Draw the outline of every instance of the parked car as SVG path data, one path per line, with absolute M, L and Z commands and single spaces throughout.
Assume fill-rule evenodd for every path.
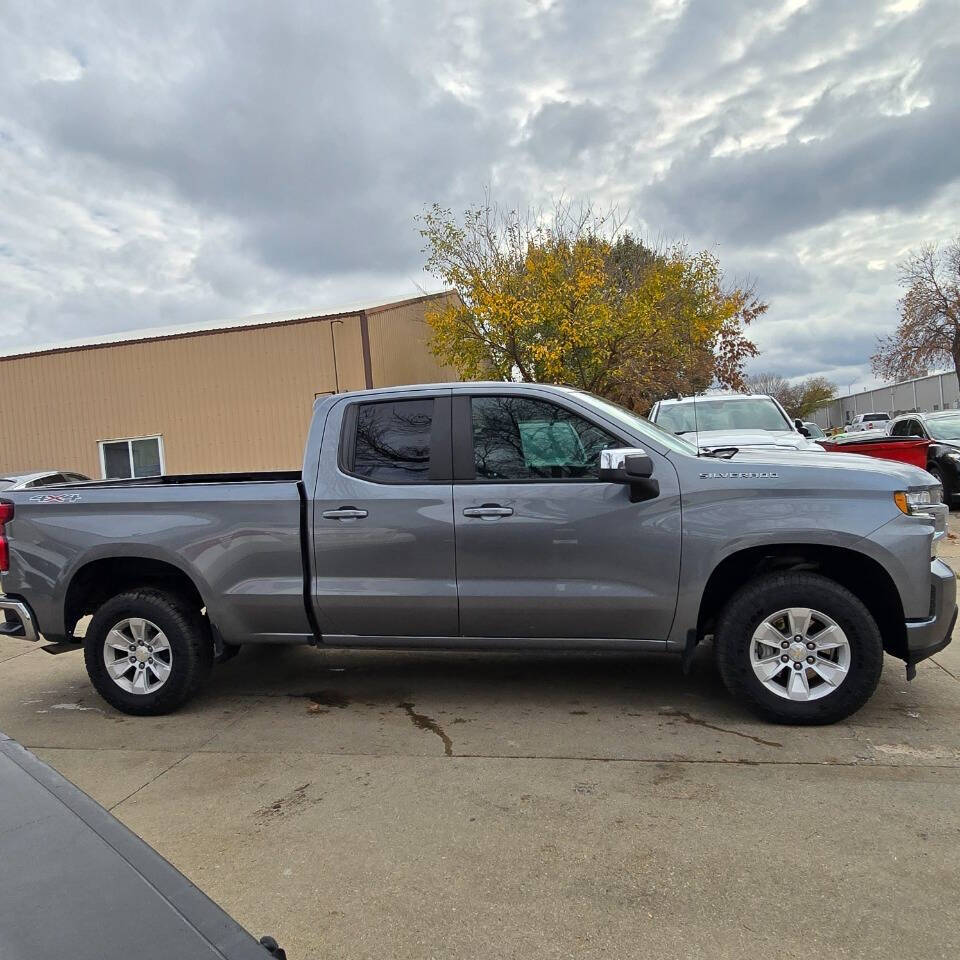
M 955 574 L 935 555 L 948 515 L 932 477 L 923 469 L 875 459 L 769 448 L 713 457 L 626 409 L 579 390 L 535 384 L 464 383 L 388 388 L 318 398 L 300 472 L 160 477 L 70 485 L 61 496 L 34 500 L 25 490 L 0 496 L 0 556 L 8 634 L 69 644 L 79 619 L 92 614 L 83 639 L 86 668 L 94 687 L 113 707 L 130 714 L 168 713 L 198 691 L 221 644 L 309 644 L 324 647 L 615 649 L 672 653 L 688 661 L 701 639 L 712 635 L 720 672 L 730 692 L 767 720 L 821 724 L 842 719 L 864 704 L 879 683 L 884 651 L 905 661 L 910 679 L 918 662 L 948 645 L 957 612 Z
M 818 446 L 803 434 L 801 420 L 791 420 L 779 401 L 768 395 L 721 394 L 663 400 L 655 403 L 650 412 L 650 420 L 662 428 L 687 439 L 704 451 L 730 447 L 777 447 L 785 449 L 820 450 Z
M 916 413 L 904 415 L 893 420 L 889 426 L 889 435 L 896 437 L 915 437 L 928 439 L 931 443 L 927 449 L 927 469 L 942 486 L 944 503 L 950 504 L 960 493 L 960 410 L 945 410 L 931 413 Z
M 878 429 L 887 429 L 890 418 L 888 413 L 884 412 L 872 412 L 856 415 L 846 429 L 846 432 L 854 432 Z
M 0 476 L 0 491 L 20 490 L 66 483 L 82 481 L 89 481 L 89 477 L 78 473 L 50 471 L 33 472 L 35 473 Z
M 3 840 L 3 874 L 0 880 L 0 938 L 3 960 L 39 960 L 44 957 L 77 960 L 253 960 L 285 960 L 286 955 L 271 936 L 257 940 L 149 846 L 92 799 L 25 748 L 0 732 L 0 830 Z M 98 916 L 93 903 L 110 904 L 110 918 Z

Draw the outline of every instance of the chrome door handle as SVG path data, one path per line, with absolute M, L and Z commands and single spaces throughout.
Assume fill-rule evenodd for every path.
M 512 516 L 514 512 L 512 508 L 495 505 L 484 505 L 480 507 L 463 509 L 463 516 L 471 518 L 477 518 L 489 520 Z
M 367 517 L 368 513 L 366 510 L 348 507 L 338 509 L 323 511 L 322 517 L 326 519 L 347 520 L 362 519 Z

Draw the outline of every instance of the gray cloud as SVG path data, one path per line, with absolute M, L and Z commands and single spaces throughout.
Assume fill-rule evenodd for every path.
M 621 3 L 616 0 L 471 3 L 465 0 L 258 3 L 218 0 L 189 9 L 173 2 L 132 5 L 110 0 L 79 5 L 40 0 L 0 12 L 0 266 L 0 331 L 7 343 L 31 343 L 124 328 L 224 317 L 393 294 L 428 284 L 413 216 L 433 200 L 457 209 L 479 200 L 486 183 L 502 202 L 541 205 L 558 193 L 618 207 L 641 234 L 715 249 L 731 276 L 752 277 L 772 307 L 753 332 L 764 353 L 757 364 L 792 377 L 813 372 L 866 380 L 873 338 L 895 324 L 897 262 L 912 245 L 952 234 L 960 191 L 960 112 L 954 92 L 960 29 L 948 0 L 768 3 L 758 0 Z

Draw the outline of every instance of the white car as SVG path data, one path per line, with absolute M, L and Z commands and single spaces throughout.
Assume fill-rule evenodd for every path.
M 0 491 L 13 491 L 80 481 L 88 481 L 90 478 L 78 473 L 70 472 L 62 472 L 50 470 L 24 474 L 0 476 Z
M 884 430 L 888 428 L 890 417 L 888 413 L 879 411 L 861 414 L 858 414 L 846 428 L 846 432 L 856 432 L 879 429 Z
M 800 432 L 801 421 L 792 421 L 780 403 L 770 395 L 719 394 L 657 401 L 651 409 L 649 419 L 661 428 L 683 436 L 705 451 L 729 447 L 774 447 L 784 449 L 822 451 L 822 447 Z

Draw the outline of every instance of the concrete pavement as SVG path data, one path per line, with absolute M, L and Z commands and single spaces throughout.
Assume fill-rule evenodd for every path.
M 917 681 L 906 684 L 902 664 L 888 658 L 878 694 L 858 715 L 831 728 L 797 729 L 760 724 L 729 700 L 705 649 L 687 679 L 673 660 L 612 655 L 465 654 L 249 650 L 219 669 L 202 697 L 170 718 L 129 718 L 110 709 L 89 688 L 79 652 L 51 657 L 29 644 L 0 640 L 0 726 L 104 804 L 255 934 L 274 933 L 293 958 L 686 957 L 955 957 L 960 833 L 960 643 L 919 666 Z M 947 562 L 960 563 L 960 540 L 948 542 Z

